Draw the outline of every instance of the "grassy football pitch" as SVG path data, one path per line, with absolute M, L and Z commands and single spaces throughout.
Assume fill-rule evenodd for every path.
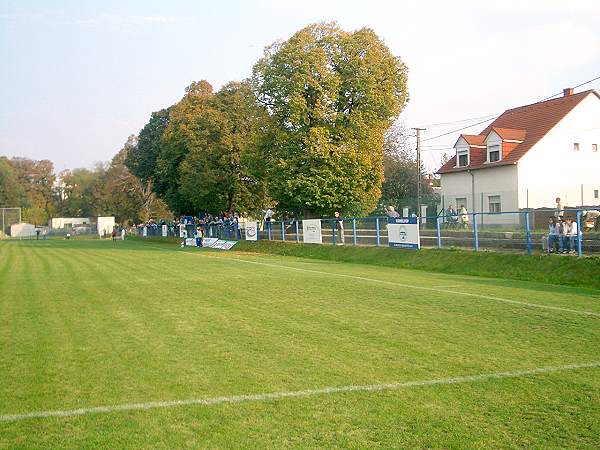
M 355 264 L 235 252 L 198 251 L 153 242 L 57 241 L 0 242 L 0 448 L 525 448 L 597 448 L 600 444 L 600 291 Z

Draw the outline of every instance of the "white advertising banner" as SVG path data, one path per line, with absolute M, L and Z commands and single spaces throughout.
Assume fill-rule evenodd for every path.
M 162 227 L 162 237 L 167 237 L 167 225 L 163 224 Z
M 303 239 L 304 243 L 318 244 L 322 244 L 321 219 L 309 219 L 302 221 L 303 233 Z
M 227 250 L 229 250 L 238 242 L 234 241 L 223 240 L 219 240 L 210 247 L 214 249 Z
M 112 232 L 115 226 L 115 218 L 112 216 L 108 216 L 104 217 L 97 217 L 97 230 L 100 237 L 109 236 Z
M 420 249 L 420 241 L 419 226 L 417 222 L 417 217 L 405 218 L 395 218 L 389 217 L 387 227 L 389 247 L 416 249 Z
M 245 225 L 245 239 L 249 241 L 256 241 L 258 238 L 258 222 L 246 222 Z
M 218 239 L 219 238 L 203 238 L 202 242 L 202 246 L 206 248 L 210 248 L 217 243 Z

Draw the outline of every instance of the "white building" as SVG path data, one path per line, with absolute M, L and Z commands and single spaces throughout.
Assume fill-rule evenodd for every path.
M 11 225 L 10 230 L 10 236 L 14 238 L 22 238 L 36 236 L 36 229 L 35 225 L 27 223 L 20 223 Z
M 555 208 L 555 197 L 560 197 L 565 207 L 600 206 L 600 96 L 594 89 L 575 94 L 572 89 L 565 89 L 562 97 L 507 110 L 478 135 L 461 135 L 455 145 L 456 154 L 437 171 L 441 176 L 441 194 L 444 207 L 452 205 L 455 209 L 463 204 L 469 212 L 506 212 L 517 211 L 527 208 Z M 489 224 L 518 223 L 518 214 L 486 216 L 484 220 Z
M 91 222 L 91 218 L 51 218 L 49 222 L 50 229 L 58 229 L 71 228 L 81 226 L 90 226 Z

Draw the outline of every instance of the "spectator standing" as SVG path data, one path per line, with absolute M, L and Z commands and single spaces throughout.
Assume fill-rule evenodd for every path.
M 452 205 L 450 204 L 447 209 L 445 213 L 445 218 L 447 223 L 451 225 L 456 225 L 458 221 L 457 214 Z
M 562 221 L 564 216 L 564 211 L 562 203 L 560 198 L 558 197 L 557 196 L 556 201 L 555 218 L 560 221 Z
M 203 231 L 202 226 L 198 225 L 196 229 L 195 237 L 196 241 L 196 246 L 198 247 L 202 247 L 203 245 Z
M 460 217 L 459 217 L 461 225 L 463 229 L 468 229 L 469 219 L 468 213 L 467 210 L 464 205 L 461 205 L 460 210 Z
M 386 215 L 391 218 L 396 218 L 400 216 L 393 206 L 388 206 L 386 209 Z
M 343 220 L 341 216 L 340 215 L 339 211 L 335 211 L 334 215 L 335 219 L 335 226 L 338 233 L 339 231 L 339 244 L 344 246 L 345 242 L 344 231 Z
M 559 249 L 559 231 L 560 226 L 553 217 L 549 221 L 548 249 L 549 254 L 554 252 L 558 253 Z
M 271 223 L 272 218 L 274 213 L 273 212 L 269 207 L 265 212 L 264 216 L 263 221 L 264 224 L 263 229 L 267 228 L 270 229 Z

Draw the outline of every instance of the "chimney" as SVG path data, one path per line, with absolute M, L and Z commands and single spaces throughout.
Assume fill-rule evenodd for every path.
M 574 89 L 572 88 L 566 88 L 564 89 L 563 90 L 563 96 L 566 97 L 574 94 Z

